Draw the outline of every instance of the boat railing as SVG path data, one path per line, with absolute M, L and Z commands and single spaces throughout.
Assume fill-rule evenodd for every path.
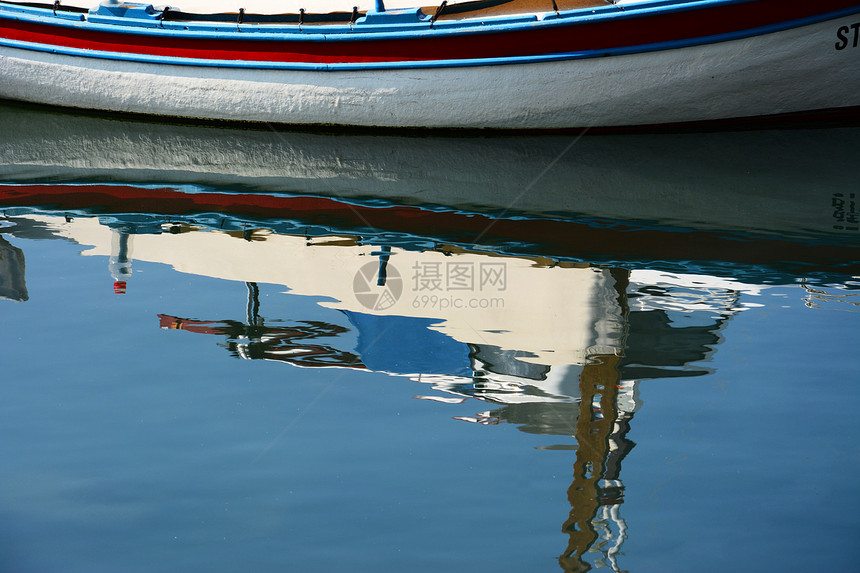
M 296 12 L 271 14 L 248 12 L 242 7 L 233 12 L 202 13 L 192 12 L 168 6 L 158 9 L 146 4 L 128 4 L 116 6 L 103 5 L 90 9 L 84 7 L 64 4 L 59 0 L 52 2 L 23 2 L 6 0 L 1 3 L 28 8 L 51 10 L 56 16 L 62 13 L 136 17 L 145 12 L 149 19 L 175 23 L 216 24 L 236 23 L 241 25 L 324 24 L 357 24 L 362 19 L 368 19 L 367 23 L 380 23 L 378 17 L 383 15 L 387 23 L 394 23 L 398 9 L 382 12 L 377 9 L 361 10 L 355 5 L 351 11 L 340 11 L 316 13 L 303 9 Z M 443 1 L 439 4 L 417 7 L 413 11 L 432 23 L 438 20 L 454 20 L 555 12 L 588 8 L 605 7 L 608 0 L 468 0 L 460 2 Z M 134 5 L 129 14 L 109 13 L 117 9 L 124 10 Z
M 55 12 L 60 11 L 78 13 L 86 13 L 90 10 L 82 7 L 65 5 L 58 1 L 52 3 L 30 2 L 6 2 L 6 3 L 29 8 L 37 8 L 51 10 Z

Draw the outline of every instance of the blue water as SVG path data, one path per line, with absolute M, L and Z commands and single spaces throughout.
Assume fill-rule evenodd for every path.
M 309 236 L 284 231 L 284 221 L 222 210 L 220 226 L 247 230 L 229 236 L 194 213 L 88 204 L 46 204 L 20 192 L 23 184 L 49 184 L 75 196 L 68 182 L 154 187 L 171 184 L 179 193 L 232 192 L 235 188 L 186 171 L 80 172 L 81 163 L 47 166 L 16 155 L 26 144 L 6 134 L 0 245 L 0 570 L 13 572 L 214 571 L 735 571 L 849 571 L 859 562 L 860 502 L 854 484 L 860 475 L 860 398 L 858 234 L 835 226 L 831 217 L 851 219 L 850 205 L 834 215 L 830 198 L 855 191 L 837 184 L 851 174 L 822 173 L 822 188 L 810 190 L 826 203 L 827 229 L 812 230 L 800 218 L 768 231 L 744 227 L 745 215 L 706 224 L 705 217 L 664 210 L 660 222 L 616 218 L 611 235 L 604 234 L 606 211 L 561 219 L 586 242 L 573 246 L 513 236 L 502 220 L 480 245 L 452 246 L 449 226 L 410 234 L 408 225 L 359 232 L 336 221 Z M 338 293 L 332 260 L 378 261 L 386 256 L 404 278 L 404 299 L 417 272 L 404 261 L 471 263 L 503 263 L 510 281 L 497 316 L 508 319 L 534 301 L 576 299 L 568 279 L 585 280 L 599 293 L 582 309 L 556 306 L 509 323 L 521 330 L 504 332 L 488 318 L 436 309 L 389 313 Z M 276 245 L 297 239 L 249 272 L 227 247 Z M 554 361 L 553 355 L 574 349 L 580 327 L 594 336 L 583 360 Z M 570 338 L 527 346 L 560 317 L 570 325 Z M 606 242 L 626 236 L 652 241 L 627 255 L 614 257 Z M 678 241 L 704 241 L 701 259 L 674 255 Z M 272 195 L 267 182 L 243 171 L 241 185 Z M 14 109 L 8 112 L 63 124 L 52 112 Z M 403 206 L 390 198 L 361 196 L 357 204 Z M 279 268 L 296 281 L 289 284 L 263 280 Z M 744 175 L 727 171 L 722 185 L 732 188 Z M 84 131 L 79 136 L 97 148 L 103 136 Z M 488 215 L 452 204 L 471 221 Z M 545 385 L 567 366 L 569 374 L 560 386 Z M 521 275 L 530 281 L 525 298 L 514 287 Z M 197 127 L 178 127 L 179 136 L 195 139 Z M 453 328 L 463 316 L 473 334 Z M 315 274 L 321 277 L 314 288 L 301 286 Z M 183 252 L 181 239 L 202 244 Z M 123 234 L 131 250 L 116 249 Z

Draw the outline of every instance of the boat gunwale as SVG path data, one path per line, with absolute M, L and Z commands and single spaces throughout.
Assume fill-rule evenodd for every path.
M 0 1 L 0 19 L 24 20 L 36 24 L 100 32 L 183 39 L 324 42 L 390 39 L 394 40 L 422 38 L 432 35 L 488 34 L 538 28 L 553 28 L 667 15 L 710 8 L 719 8 L 757 2 L 761 0 L 654 0 L 620 8 L 612 4 L 590 8 L 578 8 L 556 12 L 549 10 L 538 12 L 453 20 L 431 20 L 430 16 L 414 22 L 366 23 L 360 19 L 353 24 L 311 24 L 304 26 L 297 23 L 226 23 L 219 24 L 100 15 L 92 21 L 89 14 L 71 12 L 66 15 L 55 14 L 51 9 L 36 8 Z M 842 11 L 860 12 L 860 5 L 823 14 L 837 14 Z M 374 13 L 375 19 L 397 11 Z
M 119 25 L 150 28 L 155 27 L 168 29 L 163 24 L 187 24 L 214 27 L 227 24 L 232 28 L 238 24 L 247 27 L 256 25 L 270 27 L 285 25 L 292 29 L 297 22 L 298 12 L 271 14 L 243 12 L 243 20 L 239 21 L 239 12 L 215 12 L 208 14 L 187 12 L 167 6 L 167 17 L 135 18 L 128 16 L 113 16 L 101 14 L 93 14 L 92 10 L 64 4 L 53 5 L 36 1 L 17 2 L 13 0 L 0 0 L 0 13 L 10 8 L 26 14 L 60 16 L 64 11 L 75 17 L 68 19 L 88 21 L 91 14 L 96 15 L 98 21 L 110 19 Z M 445 20 L 446 15 L 456 13 L 477 12 L 477 16 L 465 20 L 493 20 L 549 13 L 557 15 L 573 15 L 578 12 L 619 12 L 640 11 L 644 8 L 661 8 L 665 6 L 683 7 L 692 4 L 735 4 L 758 1 L 754 0 L 646 0 L 625 7 L 608 0 L 595 0 L 591 6 L 557 10 L 552 9 L 551 0 L 547 0 L 547 9 L 517 12 L 498 16 L 486 16 L 479 13 L 487 8 L 511 3 L 516 0 L 467 0 L 446 5 L 444 12 L 433 25 L 456 25 L 463 20 Z M 377 12 L 373 9 L 359 10 L 359 15 L 373 14 L 377 16 L 421 8 L 439 9 L 440 4 L 424 5 L 419 3 L 412 7 L 387 9 L 383 12 Z M 326 12 L 305 12 L 304 17 L 353 15 L 351 11 L 335 11 Z M 132 2 L 138 7 L 155 6 L 145 2 Z M 176 18 L 180 14 L 186 14 L 192 17 L 189 21 Z M 420 21 L 406 25 L 422 25 L 428 21 Z M 389 27 L 393 24 L 374 24 L 374 26 Z M 276 21 L 277 17 L 285 17 L 282 22 Z M 232 16 L 229 21 L 224 16 Z M 393 25 L 402 26 L 403 22 Z M 363 26 L 371 25 L 364 22 Z
M 527 64 L 566 61 L 655 52 L 713 44 L 765 35 L 821 23 L 860 12 L 860 5 L 814 16 L 709 36 L 704 36 L 664 42 L 590 50 L 513 56 L 449 59 L 399 60 L 344 62 L 278 61 L 227 59 L 209 59 L 156 55 L 126 52 L 97 51 L 46 44 L 40 44 L 0 38 L 0 46 L 12 48 L 67 56 L 159 65 L 174 65 L 186 67 L 233 68 L 282 71 L 367 71 L 391 69 L 399 70 L 429 68 L 451 68 Z M 363 39 L 353 36 L 349 39 Z M 370 39 L 379 39 L 372 35 Z

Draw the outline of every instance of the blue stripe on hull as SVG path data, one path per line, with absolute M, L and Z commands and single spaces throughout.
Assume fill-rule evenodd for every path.
M 607 49 L 527 56 L 472 59 L 378 62 L 344 63 L 269 62 L 234 60 L 218 60 L 196 59 L 127 53 L 94 51 L 17 41 L 0 38 L 0 46 L 79 57 L 152 64 L 262 70 L 325 71 L 359 71 L 394 70 L 510 65 L 563 61 L 627 55 L 672 50 L 724 42 L 775 33 L 843 17 L 860 12 L 860 6 L 830 13 L 753 29 L 711 36 L 652 44 Z M 350 34 L 349 39 L 357 39 Z

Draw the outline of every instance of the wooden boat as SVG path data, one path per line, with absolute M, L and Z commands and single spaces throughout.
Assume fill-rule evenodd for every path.
M 641 126 L 851 113 L 860 111 L 860 3 L 856 0 L 659 0 L 477 0 L 392 10 L 379 0 L 372 6 L 320 13 L 302 8 L 291 14 L 253 13 L 239 7 L 226 12 L 200 13 L 181 8 L 128 3 L 93 6 L 0 1 L 0 97 L 44 104 L 174 117 L 313 125 L 458 128 L 542 129 Z

